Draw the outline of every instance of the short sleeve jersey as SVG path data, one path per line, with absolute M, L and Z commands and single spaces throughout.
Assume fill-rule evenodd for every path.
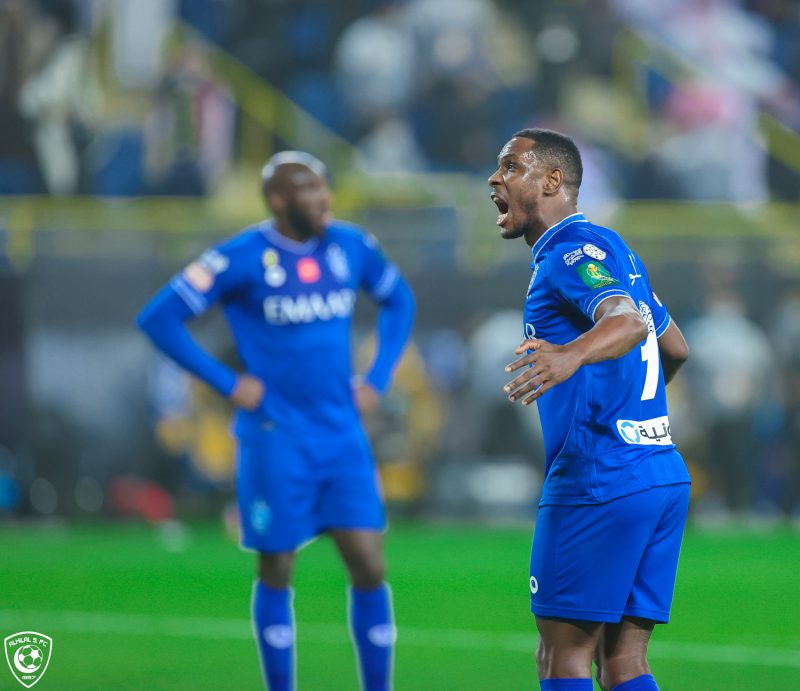
M 643 262 L 614 231 L 593 225 L 580 213 L 567 217 L 547 231 L 533 246 L 532 277 L 528 288 L 524 312 L 524 336 L 535 337 L 563 346 L 593 327 L 597 306 L 614 295 L 631 298 L 648 326 L 648 336 L 624 356 L 581 367 L 570 378 L 554 387 L 537 400 L 545 443 L 546 474 L 540 505 L 600 503 L 656 486 L 690 481 L 686 467 L 673 442 L 657 339 L 669 327 L 670 314 L 652 290 Z
M 399 276 L 396 267 L 385 259 L 374 237 L 352 224 L 336 221 L 329 224 L 323 236 L 299 243 L 280 235 L 270 221 L 258 224 L 211 249 L 173 278 L 170 285 L 196 314 L 201 314 L 216 302 L 221 303 L 245 369 L 265 381 L 266 395 L 260 411 L 238 413 L 235 428 L 240 436 L 268 422 L 314 437 L 341 431 L 359 423 L 351 385 L 351 323 L 357 292 L 361 288 L 379 303 L 395 289 Z

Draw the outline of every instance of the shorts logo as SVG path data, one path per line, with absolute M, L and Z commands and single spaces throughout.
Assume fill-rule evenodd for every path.
M 538 591 L 539 587 L 538 581 L 535 576 L 531 576 L 530 579 L 530 592 L 535 595 Z
M 618 285 L 619 281 L 612 276 L 603 264 L 597 262 L 587 262 L 579 265 L 576 270 L 583 281 L 591 290 L 613 285 Z
M 667 446 L 672 444 L 671 431 L 669 420 L 667 415 L 642 421 L 624 420 L 617 420 L 616 426 L 622 440 L 631 445 L 654 445 Z
M 30 688 L 38 682 L 44 674 L 51 658 L 52 648 L 52 638 L 37 632 L 27 631 L 13 634 L 4 639 L 5 656 L 10 669 L 16 680 L 26 688 Z
M 605 251 L 596 246 L 592 244 L 587 244 L 583 246 L 583 252 L 588 256 L 599 261 L 601 261 L 605 259 L 607 255 Z
M 572 266 L 584 257 L 584 253 L 582 249 L 579 248 L 564 254 L 563 256 L 563 260 L 567 266 Z
M 294 633 L 292 627 L 288 625 L 273 625 L 266 627 L 263 631 L 264 640 L 270 647 L 278 649 L 287 649 L 291 647 L 294 641 Z
M 367 633 L 367 637 L 372 644 L 378 647 L 390 647 L 396 642 L 396 630 L 393 624 L 377 624 L 370 628 Z
M 265 533 L 269 525 L 271 517 L 271 511 L 266 502 L 262 499 L 257 499 L 252 503 L 250 511 L 250 522 L 254 531 L 261 534 Z
M 524 332 L 526 338 L 535 338 L 536 330 L 533 324 L 526 322 L 524 326 Z

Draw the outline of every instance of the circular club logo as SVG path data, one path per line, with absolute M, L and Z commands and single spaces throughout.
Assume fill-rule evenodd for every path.
M 535 595 L 538 591 L 539 587 L 538 581 L 535 576 L 531 576 L 530 579 L 530 592 Z

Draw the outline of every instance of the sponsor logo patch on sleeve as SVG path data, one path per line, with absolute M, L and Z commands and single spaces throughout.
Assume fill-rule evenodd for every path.
M 215 278 L 215 274 L 198 260 L 189 264 L 183 271 L 183 277 L 190 286 L 201 293 L 206 293 L 212 288 Z
M 594 289 L 615 285 L 619 285 L 620 282 L 612 276 L 604 265 L 598 261 L 590 261 L 579 265 L 576 270 L 583 281 L 589 288 Z
M 561 257 L 567 266 L 571 266 L 578 262 L 584 257 L 583 249 L 579 248 L 566 253 Z

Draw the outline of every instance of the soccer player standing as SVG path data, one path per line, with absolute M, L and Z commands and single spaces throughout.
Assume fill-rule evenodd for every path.
M 259 552 L 258 579 L 254 585 L 252 616 L 265 679 L 271 691 L 294 689 L 294 622 L 290 584 L 296 550 L 323 532 L 332 535 L 350 576 L 349 613 L 363 687 L 369 691 L 389 689 L 395 633 L 389 589 L 385 583 L 382 544 L 385 515 L 374 462 L 358 413 L 375 407 L 388 386 L 411 330 L 414 308 L 413 294 L 395 266 L 384 258 L 375 239 L 357 227 L 329 218 L 330 196 L 324 164 L 304 152 L 283 152 L 272 157 L 262 171 L 263 193 L 275 219 L 259 223 L 208 251 L 171 280 L 141 311 L 137 322 L 158 348 L 232 401 L 238 409 L 233 430 L 238 438 L 237 497 L 241 517 L 243 546 Z M 184 323 L 207 310 L 216 301 L 221 303 L 246 372 L 238 374 L 196 345 Z M 364 289 L 379 305 L 377 354 L 364 380 L 354 380 L 351 371 L 351 323 L 357 290 Z
M 688 511 L 690 477 L 673 443 L 667 412 L 665 386 L 689 355 L 683 336 L 650 286 L 644 263 L 614 231 L 591 224 L 576 208 L 583 163 L 572 139 L 550 130 L 528 129 L 516 133 L 500 151 L 497 170 L 489 179 L 491 195 L 500 212 L 497 222 L 505 239 L 523 237 L 532 249 L 532 273 L 524 308 L 524 339 L 516 352 L 520 357 L 506 368 L 507 372 L 522 371 L 504 387 L 510 400 L 527 405 L 537 400 L 545 442 L 546 469 L 532 549 L 530 579 L 531 607 L 540 634 L 537 663 L 541 689 L 553 691 L 591 691 L 592 658 L 597 659 L 599 680 L 604 690 L 651 691 L 658 688 L 646 660 L 647 645 L 655 623 L 668 621 L 682 536 Z

